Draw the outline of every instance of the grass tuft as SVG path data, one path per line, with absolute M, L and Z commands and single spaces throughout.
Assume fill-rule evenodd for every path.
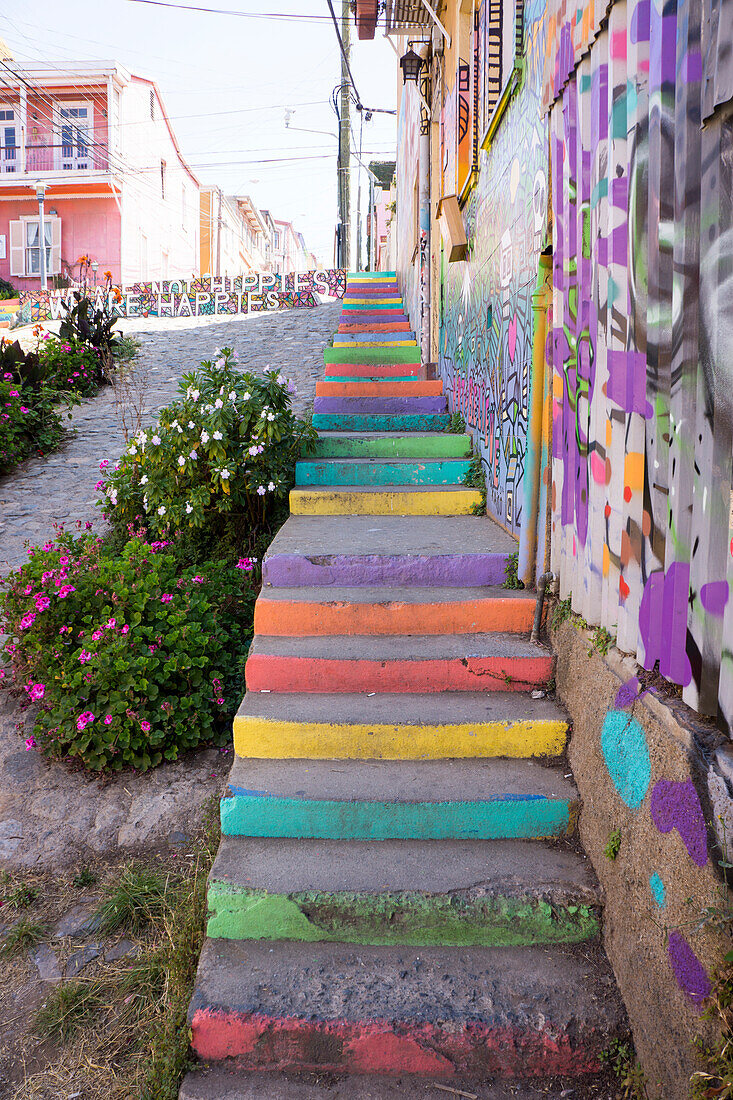
M 83 1026 L 92 1024 L 96 1010 L 102 1001 L 102 991 L 98 981 L 80 980 L 59 985 L 51 990 L 35 1018 L 35 1028 L 41 1038 L 64 1043 Z
M 106 887 L 104 891 L 106 896 L 94 912 L 92 919 L 97 929 L 104 935 L 109 935 L 122 928 L 132 931 L 139 931 L 147 925 L 164 918 L 169 907 L 168 899 L 169 879 L 146 868 L 130 866 L 123 869 L 117 882 Z
M 17 957 L 26 953 L 39 944 L 46 937 L 47 929 L 45 925 L 27 916 L 20 918 L 6 933 L 0 947 L 0 955 L 7 958 Z

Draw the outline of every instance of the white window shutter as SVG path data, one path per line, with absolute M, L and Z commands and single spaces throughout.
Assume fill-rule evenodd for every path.
M 49 275 L 55 275 L 60 274 L 61 268 L 61 219 L 57 217 L 49 219 L 51 224 L 52 232 Z
M 25 276 L 25 240 L 24 236 L 25 228 L 25 224 L 20 221 L 12 221 L 9 223 L 10 241 L 10 276 Z

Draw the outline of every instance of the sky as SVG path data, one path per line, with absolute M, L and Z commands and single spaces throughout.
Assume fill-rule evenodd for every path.
M 204 0 L 180 0 L 180 7 L 164 7 L 134 0 L 26 0 L 21 4 L 0 0 L 0 33 L 21 68 L 47 67 L 68 69 L 78 62 L 116 61 L 134 73 L 156 80 L 183 154 L 203 184 L 218 184 L 228 194 L 250 194 L 257 205 L 269 209 L 276 217 L 293 221 L 320 262 L 331 267 L 337 208 L 336 186 L 337 120 L 329 97 L 340 80 L 340 50 L 326 0 Z M 395 109 L 396 55 L 379 30 L 372 42 L 358 42 L 352 20 L 352 70 L 361 100 L 368 107 Z M 394 159 L 396 117 L 374 113 L 372 121 L 363 124 L 363 159 Z M 189 10 L 195 6 L 247 13 L 247 17 Z M 367 176 L 362 173 L 362 214 L 368 197 Z M 352 125 L 358 149 L 359 113 L 353 110 Z M 287 19 L 260 18 L 265 13 L 286 13 Z M 356 203 L 357 173 L 352 175 L 352 194 Z M 340 16 L 341 0 L 334 0 L 335 15 Z M 299 21 L 291 16 L 320 17 Z

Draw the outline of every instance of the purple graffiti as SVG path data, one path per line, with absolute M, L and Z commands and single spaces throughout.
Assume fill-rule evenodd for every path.
M 715 617 L 722 618 L 729 598 L 729 586 L 727 581 L 714 581 L 702 585 L 700 592 L 700 597 L 703 608 L 710 614 Z
M 678 931 L 670 932 L 667 950 L 670 964 L 679 987 L 692 1002 L 701 1009 L 703 1001 L 709 996 L 712 986 L 706 970 L 682 935 Z
M 646 583 L 640 604 L 639 617 L 639 633 L 644 646 L 644 657 L 643 666 L 650 671 L 659 660 L 661 674 L 673 682 L 684 686 L 688 684 L 692 677 L 691 665 L 685 649 L 687 625 L 687 607 L 689 583 L 689 564 L 674 562 L 665 574 L 660 571 L 651 573 Z
M 618 709 L 623 708 L 632 704 L 646 694 L 647 689 L 641 687 L 638 677 L 633 677 L 619 688 L 614 701 L 614 707 Z
M 653 416 L 653 409 L 646 397 L 646 356 L 640 352 L 609 349 L 607 353 L 607 361 L 609 376 L 607 384 L 607 396 L 626 412 L 636 412 L 648 419 Z
M 702 808 L 692 780 L 678 781 L 659 779 L 652 790 L 650 806 L 651 817 L 659 831 L 666 834 L 676 828 L 692 860 L 701 867 L 707 863 L 707 836 Z

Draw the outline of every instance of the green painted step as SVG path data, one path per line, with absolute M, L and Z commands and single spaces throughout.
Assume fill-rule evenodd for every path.
M 471 438 L 466 434 L 435 433 L 389 434 L 378 434 L 334 433 L 320 436 L 313 447 L 303 455 L 303 459 L 341 457 L 385 457 L 404 458 L 427 457 L 468 457 L 471 453 Z
M 312 426 L 320 431 L 331 432 L 439 432 L 447 428 L 450 422 L 450 415 L 446 413 L 422 414 L 387 414 L 317 413 L 312 416 Z
M 324 363 L 333 363 L 385 364 L 396 363 L 421 363 L 420 347 L 385 347 L 329 347 L 324 349 Z
M 571 850 L 528 841 L 395 841 L 345 841 L 223 837 L 208 883 L 208 936 L 228 939 L 326 941 L 385 945 L 504 946 L 582 941 L 598 934 L 599 889 L 587 861 Z
M 566 836 L 574 832 L 578 808 L 576 788 L 564 778 L 562 767 L 540 767 L 523 760 L 348 761 L 312 760 L 261 760 L 236 758 L 230 776 L 227 794 L 221 801 L 222 833 L 229 836 L 329 838 L 347 840 L 425 839 L 487 839 L 514 838 L 543 839 Z
M 398 458 L 392 461 L 359 456 L 342 459 L 301 460 L 296 463 L 296 485 L 350 486 L 355 485 L 375 486 L 398 485 L 462 485 L 470 469 L 470 460 L 458 458 Z

